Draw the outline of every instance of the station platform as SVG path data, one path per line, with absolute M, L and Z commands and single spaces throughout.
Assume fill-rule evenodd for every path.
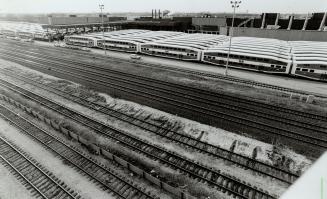
M 327 152 L 326 152 L 298 179 L 280 198 L 281 199 L 327 199 Z

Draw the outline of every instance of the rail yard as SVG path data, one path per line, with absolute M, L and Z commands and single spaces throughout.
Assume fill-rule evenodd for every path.
M 227 35 L 134 29 L 116 30 L 116 28 L 101 32 L 93 27 L 86 34 L 86 27 L 99 25 L 99 19 L 90 17 L 91 25 L 83 26 L 85 33 L 69 32 L 65 24 L 66 35 L 60 39 L 59 33 L 50 29 L 46 31 L 38 24 L 5 21 L 0 24 L 0 198 L 77 198 L 176 199 L 277 199 L 300 181 L 323 155 L 327 147 L 327 98 L 326 71 L 327 41 L 287 41 L 279 39 L 240 36 L 235 38 Z M 306 88 L 289 86 L 298 82 L 308 83 Z M 226 66 L 226 71 L 212 73 L 212 69 Z M 33 42 L 38 34 L 42 36 L 42 41 Z M 271 84 L 263 78 L 277 82 L 281 79 L 280 84 Z M 249 73 L 255 74 L 250 78 L 243 78 Z M 205 70 L 205 65 L 210 65 L 211 70 Z M 59 40 L 52 43 L 49 38 Z

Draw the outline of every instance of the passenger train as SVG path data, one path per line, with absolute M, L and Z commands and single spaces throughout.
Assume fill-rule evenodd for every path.
M 229 67 L 264 72 L 269 73 L 282 74 L 306 78 L 323 81 L 327 81 L 327 42 L 297 41 L 292 41 L 288 42 L 274 39 L 247 37 L 236 37 L 232 39 L 229 60 Z M 222 45 L 216 46 L 203 51 L 202 58 L 202 62 L 224 66 L 226 65 L 229 48 L 229 44 L 225 43 Z
M 229 58 L 229 65 L 234 68 L 238 68 L 242 69 L 265 72 L 274 73 L 289 74 L 292 64 L 290 50 L 291 52 L 291 47 L 288 42 L 275 39 L 269 39 L 249 37 L 236 37 L 232 39 L 231 46 L 229 52 L 229 42 L 225 42 L 224 44 L 213 47 L 203 51 L 202 61 L 207 63 L 219 65 L 226 65 L 228 54 L 230 51 Z
M 218 45 L 224 41 L 226 41 L 228 37 L 221 35 L 215 35 L 193 34 L 183 34 L 176 37 L 160 40 L 143 44 L 141 44 L 141 53 L 156 56 L 165 57 L 184 60 L 201 61 L 202 51 L 213 45 Z
M 308 78 L 318 80 L 327 81 L 327 42 L 295 41 L 284 41 L 276 39 L 247 37 L 234 37 L 231 42 L 231 46 L 229 49 L 229 37 L 223 35 L 189 34 L 179 32 L 157 31 L 131 30 L 118 31 L 106 33 L 104 41 L 101 33 L 97 33 L 75 36 L 66 36 L 65 40 L 67 44 L 77 45 L 90 47 L 105 48 L 111 50 L 115 50 L 133 53 L 140 53 L 150 55 L 190 61 L 197 61 L 222 66 L 226 65 L 228 54 L 229 52 L 229 67 L 275 74 L 281 74 Z
M 49 31 L 45 31 L 40 24 L 31 23 L 23 22 L 14 22 L 0 21 L 0 33 L 4 36 L 2 37 L 15 38 L 25 40 L 34 40 L 32 39 L 41 40 L 47 40 L 51 39 L 51 35 L 55 35 L 55 32 L 50 30 Z
M 321 80 L 327 81 L 327 42 L 318 42 L 298 41 L 293 41 L 295 42 L 290 42 L 293 47 L 292 52 L 293 67 L 291 73 L 296 76 L 304 77 L 312 79 Z

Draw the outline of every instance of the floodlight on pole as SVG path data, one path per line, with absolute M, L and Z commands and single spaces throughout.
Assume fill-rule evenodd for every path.
M 239 5 L 243 2 L 239 1 L 230 1 L 231 5 L 232 5 L 233 11 L 232 23 L 230 29 L 230 35 L 228 51 L 227 59 L 226 63 L 225 72 L 226 77 L 228 74 L 229 59 L 230 55 L 232 39 L 233 35 L 234 27 L 233 28 L 234 24 L 234 20 L 235 16 L 236 8 L 239 8 Z
M 106 51 L 105 43 L 104 30 L 104 25 L 103 12 L 102 12 L 104 8 L 104 5 L 102 4 L 100 4 L 99 7 L 101 11 L 102 25 L 102 33 L 103 45 L 102 43 L 105 55 L 107 54 Z

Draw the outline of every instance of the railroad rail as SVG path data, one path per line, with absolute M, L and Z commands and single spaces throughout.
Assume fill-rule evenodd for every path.
M 61 50 L 63 49 L 57 50 L 59 49 L 51 48 L 47 47 L 37 46 L 37 48 L 42 49 L 49 51 L 50 50 L 59 52 L 66 51 L 70 54 L 81 55 L 84 57 L 94 58 L 98 59 L 116 61 L 135 64 L 136 65 L 146 66 L 146 67 L 163 69 L 175 72 L 177 72 L 205 77 L 208 77 L 217 79 L 230 82 L 237 83 L 250 86 L 254 86 L 269 89 L 285 92 L 303 95 L 314 95 L 318 97 L 327 98 L 327 95 L 322 95 L 322 94 L 295 89 L 274 85 L 246 79 L 234 76 L 227 76 L 217 73 L 212 73 L 194 69 L 187 69 L 179 67 L 174 67 L 167 65 L 150 63 L 141 61 L 137 61 L 137 62 L 125 59 L 105 56 L 93 53 L 91 54 L 89 53 L 72 51 L 67 49 Z M 30 50 L 32 46 L 36 48 L 35 45 L 28 45 Z M 29 44 L 24 44 L 18 43 L 22 46 L 26 46 Z M 14 43 L 19 46 L 17 42 Z
M 81 124 L 90 128 L 99 134 L 111 140 L 118 141 L 123 145 L 133 150 L 157 160 L 158 160 L 171 167 L 179 170 L 201 181 L 205 182 L 233 195 L 233 196 L 241 198 L 250 198 L 255 197 L 272 199 L 277 197 L 271 195 L 267 192 L 252 186 L 243 181 L 208 167 L 200 163 L 195 162 L 182 156 L 158 146 L 154 145 L 148 141 L 144 141 L 121 130 L 111 127 L 88 116 L 77 112 L 63 105 L 57 103 L 50 99 L 38 95 L 29 90 L 21 88 L 18 86 L 1 80 L 1 85 L 19 94 L 59 113 Z
M 138 80 L 145 80 L 152 83 L 156 83 L 160 82 L 161 85 L 172 86 L 178 89 L 183 90 L 191 91 L 197 94 L 204 94 L 215 99 L 217 103 L 223 103 L 218 100 L 222 98 L 225 100 L 233 101 L 239 103 L 245 104 L 258 107 L 262 109 L 268 110 L 272 110 L 289 114 L 284 117 L 292 116 L 296 116 L 308 118 L 312 118 L 320 120 L 327 121 L 327 116 L 314 114 L 308 112 L 291 109 L 286 107 L 282 107 L 265 103 L 255 100 L 251 100 L 227 94 L 214 92 L 205 90 L 197 89 L 183 85 L 174 84 L 153 79 L 144 77 L 122 72 L 95 65 L 92 65 L 81 62 L 73 61 L 68 59 L 60 58 L 53 56 L 49 56 L 42 54 L 23 51 L 18 49 L 14 52 L 22 52 L 25 54 L 34 54 L 34 56 L 28 56 L 29 59 L 42 60 L 42 58 L 49 60 L 55 60 L 51 63 L 62 62 L 59 64 L 69 65 L 67 64 L 78 66 L 76 65 L 82 66 L 85 68 L 90 68 L 95 69 L 98 71 L 109 73 L 106 75 L 115 74 L 131 78 L 134 78 Z M 196 97 L 200 98 L 200 96 L 196 95 L 192 97 Z M 210 98 L 204 100 L 211 100 Z M 137 83 L 136 81 L 132 83 Z M 314 125 L 313 123 L 309 125 Z M 222 104 L 226 104 L 226 102 Z M 267 112 L 264 113 L 267 114 Z
M 36 197 L 41 197 L 46 199 L 59 198 L 76 199 L 81 197 L 75 192 L 68 187 L 62 182 L 35 160 L 25 153 L 22 150 L 6 139 L 0 136 L 0 160 L 10 171 L 15 177 L 19 179 L 26 188 Z M 7 119 L 4 115 L 0 114 L 0 116 Z
M 128 199 L 132 198 L 139 199 L 157 199 L 159 197 L 153 196 L 146 191 L 131 182 L 130 182 L 111 169 L 101 164 L 96 162 L 93 158 L 89 157 L 82 152 L 78 151 L 78 149 L 67 144 L 61 139 L 52 135 L 24 118 L 18 115 L 14 112 L 1 105 L 0 106 L 0 116 L 6 119 L 26 134 L 32 137 L 41 144 L 47 149 L 51 151 L 61 158 L 68 162 L 70 166 L 82 173 L 90 178 L 90 180 L 95 181 L 102 189 L 107 190 L 111 193 L 119 198 L 124 198 Z
M 85 98 L 76 96 L 69 92 L 60 90 L 54 86 L 48 85 L 42 85 L 42 83 L 23 76 L 16 73 L 14 74 L 10 71 L 6 69 L 5 74 L 15 79 L 17 79 L 62 97 L 89 108 L 95 111 L 103 113 L 112 117 L 128 123 L 172 141 L 199 151 L 199 152 L 228 161 L 235 164 L 259 173 L 290 184 L 294 182 L 299 176 L 299 174 L 293 173 L 285 169 L 280 168 L 276 166 L 270 165 L 248 157 L 222 148 L 202 141 L 186 134 L 179 133 L 175 126 L 168 126 L 155 124 L 131 115 L 122 112 L 100 104 L 91 101 Z
M 268 119 L 267 123 L 263 123 L 261 117 L 257 117 L 256 119 L 248 119 L 250 112 L 244 112 L 244 117 L 240 117 L 239 110 L 235 110 L 235 114 L 230 114 L 229 112 L 234 110 L 230 108 L 227 113 L 213 110 L 209 108 L 192 104 L 181 101 L 181 98 L 185 99 L 185 94 L 181 93 L 180 100 L 172 99 L 167 97 L 156 95 L 152 93 L 146 92 L 142 90 L 137 90 L 124 86 L 123 88 L 121 84 L 110 84 L 106 81 L 100 79 L 101 75 L 103 79 L 108 79 L 109 77 L 103 75 L 98 72 L 84 72 L 88 74 L 87 76 L 61 69 L 65 66 L 62 64 L 60 69 L 52 69 L 53 72 L 55 70 L 63 75 L 69 74 L 73 77 L 78 78 L 83 78 L 84 81 L 87 80 L 92 83 L 92 81 L 98 85 L 104 85 L 107 87 L 112 87 L 119 88 L 127 92 L 131 92 L 132 89 L 133 93 L 139 95 L 146 94 L 148 98 L 158 101 L 163 101 L 161 102 L 167 104 L 169 103 L 174 106 L 181 107 L 185 110 L 195 111 L 202 114 L 213 117 L 228 121 L 234 123 L 246 126 L 256 130 L 279 135 L 285 137 L 300 141 L 311 145 L 315 147 L 317 146 L 322 148 L 326 148 L 326 132 L 322 126 L 318 125 L 318 127 L 323 129 L 321 130 L 311 130 L 310 134 L 307 131 L 297 132 L 294 129 L 294 125 L 287 126 L 283 128 L 281 127 L 279 122 L 277 125 L 271 124 L 270 125 L 271 119 L 267 118 Z M 34 67 L 37 65 L 42 68 L 46 67 L 34 62 L 33 66 L 29 67 Z M 92 78 L 93 73 L 98 73 L 97 78 Z M 310 125 L 314 126 L 315 125 L 309 122 L 306 126 L 310 128 Z M 168 94 L 172 95 L 173 93 L 171 90 Z M 301 130 L 301 128 L 297 127 L 297 130 Z M 76 67 L 70 65 L 70 68 Z M 290 122 L 286 121 L 285 123 L 287 124 Z M 263 115 L 267 112 L 262 112 Z M 83 71 L 82 68 L 78 70 Z M 210 106 L 214 108 L 214 105 Z M 17 58 L 15 60 L 17 63 Z M 54 62 L 49 62 L 52 64 Z M 162 99 L 157 99 L 160 97 Z

